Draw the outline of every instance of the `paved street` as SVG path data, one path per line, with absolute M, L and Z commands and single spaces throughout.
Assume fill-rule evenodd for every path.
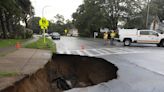
M 61 40 L 57 40 L 53 41 L 57 44 L 57 52 L 63 54 L 74 54 L 87 56 L 100 57 L 105 59 L 113 63 L 118 66 L 119 69 L 118 74 L 118 79 L 110 81 L 110 82 L 100 84 L 92 87 L 84 88 L 79 88 L 73 89 L 67 92 L 163 92 L 164 90 L 164 61 L 164 48 L 160 48 L 155 45 L 149 44 L 151 45 L 133 44 L 133 45 L 129 47 L 125 47 L 120 43 L 116 43 L 116 46 L 104 46 L 103 41 L 103 40 L 98 39 L 80 38 L 66 37 L 62 37 Z

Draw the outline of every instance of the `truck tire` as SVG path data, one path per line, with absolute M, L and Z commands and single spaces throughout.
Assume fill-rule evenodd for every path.
M 125 39 L 124 42 L 124 46 L 130 46 L 131 44 L 131 40 L 129 39 Z
M 160 42 L 159 44 L 158 42 L 157 47 L 161 47 Z
M 163 39 L 160 43 L 160 46 L 163 47 L 164 47 L 164 41 Z

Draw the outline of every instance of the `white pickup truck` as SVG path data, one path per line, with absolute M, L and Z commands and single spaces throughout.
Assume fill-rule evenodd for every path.
M 142 43 L 146 44 L 144 43 L 151 44 L 157 44 L 158 47 L 164 47 L 164 35 L 152 30 L 145 30 L 129 29 L 120 29 L 118 33 L 119 37 L 119 38 L 118 40 L 122 42 L 124 42 L 124 46 L 130 46 L 132 42 L 133 43 Z

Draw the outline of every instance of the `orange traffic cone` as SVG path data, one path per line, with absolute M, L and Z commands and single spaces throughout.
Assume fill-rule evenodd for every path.
M 83 45 L 81 45 L 81 50 L 82 52 L 85 48 L 85 46 Z
M 22 47 L 21 46 L 19 42 L 17 42 L 15 47 L 18 49 Z

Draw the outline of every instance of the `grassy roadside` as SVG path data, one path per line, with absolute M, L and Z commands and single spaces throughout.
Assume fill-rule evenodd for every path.
M 13 46 L 17 43 L 15 42 L 23 42 L 25 40 L 21 39 L 0 39 L 0 48 L 9 47 L 9 46 Z
M 51 50 L 52 52 L 56 52 L 56 46 L 52 40 L 47 38 L 46 39 L 46 43 L 43 42 L 44 39 L 43 38 L 39 38 L 38 41 L 31 43 L 26 45 L 25 48 L 29 48 L 40 49 Z
M 16 76 L 18 74 L 15 72 L 0 72 L 0 78 L 3 77 L 9 77 Z

